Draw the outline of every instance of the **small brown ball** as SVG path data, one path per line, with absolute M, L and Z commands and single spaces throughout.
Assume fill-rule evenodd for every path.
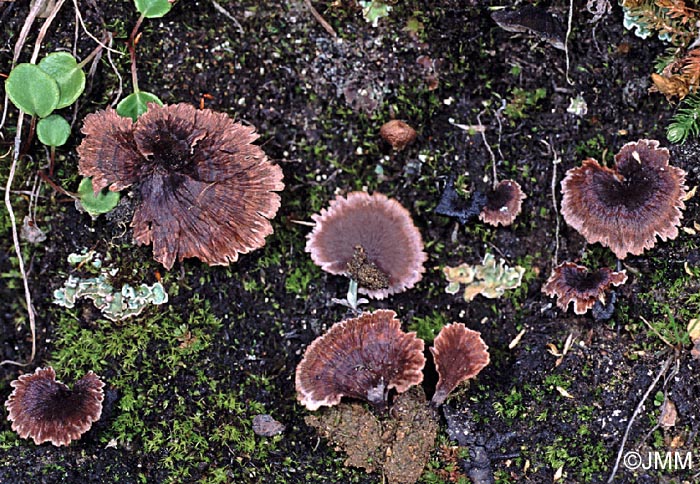
M 394 150 L 399 151 L 403 150 L 408 145 L 414 141 L 417 135 L 416 131 L 409 125 L 403 121 L 397 120 L 393 120 L 384 124 L 380 129 L 380 136 L 391 145 Z

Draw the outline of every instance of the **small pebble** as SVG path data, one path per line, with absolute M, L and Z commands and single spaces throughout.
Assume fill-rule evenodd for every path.
M 252 426 L 254 433 L 260 436 L 269 437 L 282 433 L 286 427 L 283 424 L 275 420 L 271 415 L 263 414 L 254 416 Z

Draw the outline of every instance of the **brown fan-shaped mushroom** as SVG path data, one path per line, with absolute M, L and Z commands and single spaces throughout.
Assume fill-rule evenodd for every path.
M 604 301 L 606 291 L 612 286 L 618 286 L 624 284 L 628 279 L 625 271 L 616 272 L 607 268 L 591 271 L 587 268 L 570 262 L 564 262 L 553 269 L 552 274 L 543 288 L 543 292 L 549 296 L 558 298 L 557 304 L 562 310 L 566 311 L 570 302 L 574 301 L 574 313 L 579 314 L 584 314 L 593 307 L 596 301 Z
M 683 201 L 687 189 L 684 185 L 686 173 L 681 169 L 669 165 L 669 151 L 660 147 L 657 140 L 641 140 L 624 145 L 615 158 L 616 164 L 614 169 L 600 166 L 594 159 L 586 159 L 581 167 L 570 169 L 562 182 L 563 199 L 562 204 L 562 214 L 566 222 L 582 234 L 589 243 L 599 242 L 608 247 L 621 259 L 630 254 L 637 255 L 654 246 L 657 235 L 663 240 L 675 238 L 678 234 L 678 226 L 682 217 L 681 210 L 685 208 Z
M 518 183 L 512 180 L 504 180 L 499 182 L 493 191 L 487 194 L 487 201 L 479 216 L 480 220 L 491 225 L 497 226 L 501 224 L 505 226 L 512 224 L 516 217 L 521 211 L 522 202 L 526 197 Z
M 317 225 L 307 237 L 306 251 L 310 253 L 314 263 L 331 274 L 346 274 L 357 281 L 361 292 L 371 297 L 381 299 L 387 296 L 413 287 L 422 277 L 424 270 L 423 264 L 427 258 L 420 233 L 413 223 L 410 214 L 401 204 L 379 193 L 352 192 L 345 197 L 339 196 L 318 214 L 311 216 Z
M 435 392 L 430 402 L 437 407 L 442 404 L 450 393 L 461 383 L 476 376 L 489 362 L 490 358 L 487 346 L 481 338 L 479 332 L 471 330 L 461 323 L 455 323 L 444 326 L 434 341 L 434 346 L 430 348 L 439 377 Z
M 68 445 L 71 441 L 79 439 L 81 435 L 90 429 L 93 422 L 99 420 L 102 409 L 104 383 L 93 372 L 89 372 L 74 384 L 72 389 L 55 379 L 55 372 L 50 366 L 44 369 L 39 368 L 32 374 L 24 374 L 10 384 L 15 389 L 5 403 L 9 413 L 8 420 L 12 421 L 12 429 L 23 438 L 32 438 L 37 445 L 49 441 L 56 446 Z
M 78 148 L 80 174 L 93 178 L 93 186 L 96 192 L 108 186 L 114 192 L 133 185 L 137 201 L 132 223 L 135 240 L 141 244 L 153 243 L 154 258 L 170 269 L 177 258 L 196 257 L 211 265 L 224 265 L 237 260 L 239 253 L 246 253 L 264 245 L 265 237 L 274 232 L 269 221 L 276 214 L 281 199 L 275 192 L 283 189 L 282 172 L 278 166 L 270 164 L 262 150 L 251 143 L 258 138 L 253 129 L 234 122 L 227 115 L 206 109 L 198 110 L 187 104 L 164 106 L 149 104 L 149 110 L 134 123 L 131 119 L 120 117 L 112 108 L 85 117 L 82 131 L 86 136 Z
M 383 125 L 380 129 L 380 136 L 391 145 L 394 150 L 399 151 L 403 150 L 408 145 L 414 141 L 417 135 L 416 131 L 409 125 L 406 122 L 398 120 L 391 120 Z
M 414 332 L 404 333 L 394 311 L 388 310 L 379 310 L 373 313 L 366 313 L 357 318 L 346 320 L 336 324 L 324 335 L 318 338 L 309 345 L 301 362 L 297 367 L 295 380 L 298 400 L 310 410 L 315 410 L 322 406 L 331 406 L 339 403 L 343 396 L 366 400 L 380 408 L 386 407 L 388 391 L 393 388 L 400 393 L 421 382 L 423 378 L 422 370 L 425 363 L 423 340 L 417 338 Z

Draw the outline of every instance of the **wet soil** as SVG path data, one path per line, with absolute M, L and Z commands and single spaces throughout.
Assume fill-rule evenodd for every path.
M 617 261 L 609 250 L 586 242 L 558 216 L 552 196 L 560 202 L 559 183 L 565 172 L 590 156 L 609 163 L 623 143 L 649 137 L 668 147 L 664 132 L 673 109 L 661 95 L 647 93 L 655 57 L 665 48 L 659 40 L 637 38 L 624 29 L 618 6 L 594 24 L 583 2 L 574 2 L 567 71 L 565 52 L 532 34 L 506 32 L 492 21 L 488 3 L 452 0 L 395 2 L 389 15 L 372 27 L 355 1 L 311 2 L 338 34 L 335 39 L 314 19 L 304 2 L 219 2 L 241 25 L 228 19 L 210 1 L 178 1 L 163 19 L 146 19 L 137 49 L 140 89 L 156 94 L 166 103 L 186 102 L 219 111 L 256 127 L 265 153 L 284 170 L 286 188 L 267 245 L 227 267 L 209 267 L 196 260 L 179 261 L 169 273 L 152 260 L 151 248 L 133 245 L 128 226 L 130 209 L 94 220 L 76 210 L 70 199 L 44 186 L 37 201 L 36 224 L 49 235 L 41 244 L 21 243 L 37 317 L 37 356 L 28 367 L 0 366 L 0 399 L 11 394 L 10 382 L 23 373 L 51 363 L 66 382 L 93 368 L 108 383 L 102 420 L 80 440 L 63 449 L 15 438 L 7 421 L 0 423 L 0 483 L 173 482 L 384 482 L 381 473 L 343 466 L 347 457 L 306 423 L 310 413 L 295 402 L 294 371 L 308 343 L 351 313 L 331 299 L 344 297 L 348 281 L 315 268 L 304 251 L 308 220 L 338 194 L 354 190 L 380 191 L 400 201 L 412 214 L 429 252 L 425 276 L 415 288 L 365 307 L 393 309 L 409 330 L 434 322 L 459 321 L 480 332 L 490 349 L 491 362 L 471 384 L 447 401 L 436 445 L 421 482 L 607 482 L 631 417 L 667 360 L 670 365 L 630 427 L 625 449 L 641 452 L 696 452 L 700 387 L 685 328 L 697 310 L 699 248 L 692 230 L 622 262 L 630 280 L 617 290 L 617 306 L 611 320 L 601 322 L 560 309 L 541 290 L 557 258 L 615 269 Z M 148 308 L 143 315 L 108 327 L 88 302 L 70 311 L 52 304 L 52 294 L 74 270 L 65 257 L 85 248 L 109 255 L 124 282 L 152 283 L 161 278 L 170 296 L 167 310 Z M 475 220 L 464 225 L 434 212 L 446 183 L 454 175 L 461 192 L 486 191 L 493 181 L 492 158 L 500 179 L 516 179 L 528 196 L 514 225 L 496 228 Z M 113 54 L 114 70 L 104 55 L 94 68 L 76 108 L 60 112 L 74 124 L 74 135 L 60 151 L 54 181 L 68 190 L 78 189 L 77 154 L 82 118 L 131 92 L 128 55 Z M 31 348 L 24 295 L 8 219 L 3 213 L 0 243 L 0 359 L 26 360 Z M 478 297 L 470 303 L 446 292 L 442 267 L 480 263 L 487 252 L 527 269 L 522 287 L 495 300 Z M 98 37 L 110 30 L 120 53 L 137 18 L 132 2 L 78 2 L 87 29 Z M 96 45 L 75 23 L 73 5 L 66 4 L 47 33 L 40 53 L 72 49 L 83 59 Z M 91 348 L 72 345 L 70 339 L 104 333 L 115 339 L 141 324 L 146 343 L 131 366 L 114 354 L 90 355 Z M 9 73 L 14 46 L 29 7 L 25 0 L 0 2 L 0 73 Z M 27 212 L 35 173 L 46 165 L 47 151 L 35 140 L 18 171 L 10 198 L 20 221 Z M 620 463 L 614 483 L 695 482 L 697 470 L 676 468 L 630 470 Z M 418 131 L 418 139 L 402 152 L 394 152 L 379 139 L 379 127 L 391 118 L 404 119 Z M 688 171 L 687 186 L 697 185 L 699 147 L 693 142 L 671 148 L 672 164 Z M 254 436 L 250 421 L 264 411 L 286 426 L 281 436 Z M 675 403 L 679 415 L 674 427 L 655 429 L 664 395 Z M 220 323 L 189 319 L 181 335 L 164 334 L 167 320 L 206 312 Z M 0 141 L 2 154 L 11 149 L 18 115 L 11 107 Z M 126 403 L 130 388 L 154 390 L 132 412 Z M 567 3 L 538 2 L 566 26 Z M 692 228 L 698 208 L 695 199 L 687 201 L 682 226 Z M 208 441 L 225 422 L 239 430 L 222 441 Z M 578 94 L 587 102 L 587 114 L 566 112 Z M 32 29 L 19 59 L 28 62 L 38 29 Z M 193 347 L 173 368 L 163 355 Z M 225 392 L 236 395 L 241 406 L 218 407 Z M 195 422 L 195 431 L 175 434 L 181 421 Z M 437 376 L 427 368 L 425 389 L 429 396 Z M 0 171 L 3 186 L 8 178 L 9 157 L 3 159 Z M 182 438 L 197 435 L 209 442 L 204 458 L 198 449 L 208 444 Z M 125 422 L 125 416 L 134 414 L 143 427 Z M 158 440 L 153 429 L 170 429 Z M 129 427 L 128 439 L 118 432 Z

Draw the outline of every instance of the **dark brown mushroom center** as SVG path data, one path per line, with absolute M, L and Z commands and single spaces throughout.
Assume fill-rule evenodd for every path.
M 577 269 L 573 267 L 564 267 L 563 273 L 566 284 L 578 291 L 585 292 L 595 290 L 603 284 L 607 278 L 607 276 L 604 271 L 586 271 Z
M 487 196 L 486 208 L 493 211 L 498 211 L 508 206 L 508 204 L 516 197 L 516 190 L 514 186 L 510 184 L 501 184 L 494 190 L 488 193 Z
M 177 172 L 188 175 L 194 172 L 195 164 L 195 160 L 192 151 L 192 147 L 189 141 L 189 134 L 185 133 L 180 133 L 166 127 L 161 127 L 149 140 L 149 151 L 153 154 L 149 157 L 156 165 L 163 168 L 168 172 Z
M 608 207 L 624 207 L 629 211 L 636 211 L 647 202 L 658 188 L 658 179 L 659 175 L 636 160 L 632 159 L 621 161 L 617 166 L 618 178 L 609 172 L 598 171 L 593 174 L 593 186 L 597 188 L 598 198 Z
M 35 381 L 27 391 L 24 399 L 24 403 L 27 407 L 28 414 L 36 420 L 53 421 L 65 421 L 80 413 L 84 406 L 86 399 L 90 397 L 84 389 L 80 388 L 72 390 L 66 386 L 56 381 Z

